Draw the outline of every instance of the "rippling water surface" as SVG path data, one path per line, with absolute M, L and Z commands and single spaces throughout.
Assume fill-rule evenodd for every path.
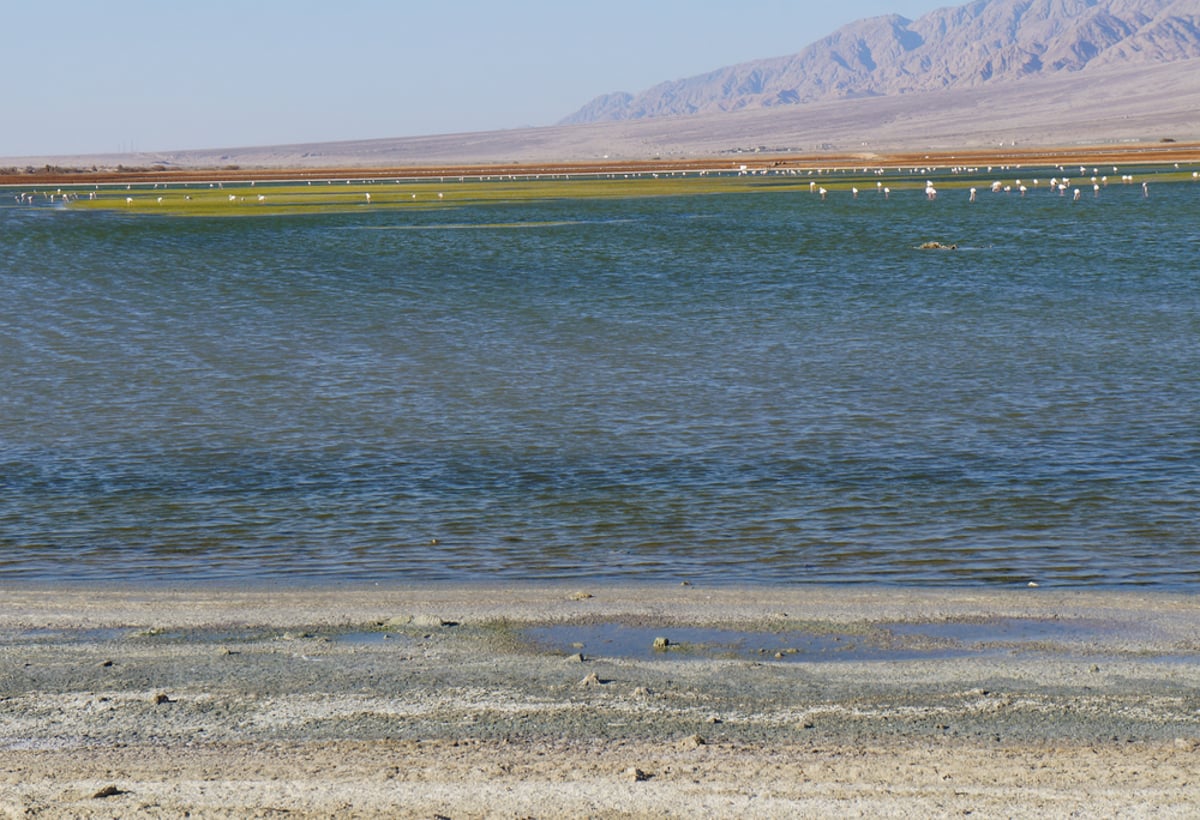
M 973 206 L 959 190 L 928 202 L 919 190 L 821 199 L 803 192 L 577 201 L 231 219 L 165 218 L 8 205 L 0 213 L 0 578 L 54 580 L 319 580 L 686 579 L 733 583 L 866 582 L 1197 586 L 1200 572 L 1200 185 L 1173 183 L 1144 198 L 1136 186 L 1112 186 L 1096 199 L 982 194 Z M 959 243 L 956 251 L 917 250 L 927 240 Z

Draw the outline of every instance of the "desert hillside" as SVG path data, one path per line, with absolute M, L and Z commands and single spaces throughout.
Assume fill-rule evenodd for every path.
M 683 115 L 799 105 L 821 101 L 889 96 L 982 87 L 1076 73 L 1149 66 L 1200 57 L 1200 6 L 1193 0 L 991 0 L 938 9 L 914 21 L 895 15 L 864 19 L 848 25 L 793 54 L 720 68 L 703 75 L 661 83 L 636 95 L 622 92 L 600 96 L 564 120 L 564 124 Z

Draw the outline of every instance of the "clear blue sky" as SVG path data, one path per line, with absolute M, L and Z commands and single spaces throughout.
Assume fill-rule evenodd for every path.
M 791 54 L 854 19 L 895 12 L 911 18 L 963 0 L 533 0 L 57 0 L 6 0 L 1 18 L 5 34 L 0 79 L 0 157 L 224 147 L 435 134 L 553 124 L 603 92 L 643 90 L 661 81 L 678 79 L 747 60 Z

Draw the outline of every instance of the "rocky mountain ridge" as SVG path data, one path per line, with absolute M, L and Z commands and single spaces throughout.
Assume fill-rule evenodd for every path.
M 1195 0 L 977 0 L 963 5 L 939 9 L 913 21 L 897 15 L 868 18 L 846 26 L 792 55 L 737 64 L 694 77 L 661 83 L 638 94 L 621 93 L 601 95 L 561 122 L 565 125 L 780 107 L 833 100 L 879 97 L 978 87 L 1078 72 L 1163 63 L 1200 57 L 1200 3 Z

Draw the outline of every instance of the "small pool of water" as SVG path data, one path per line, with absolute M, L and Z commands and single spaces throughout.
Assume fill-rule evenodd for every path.
M 550 651 L 622 658 L 702 658 L 767 659 L 777 661 L 879 661 L 966 656 L 1004 651 L 1046 643 L 1076 643 L 1104 637 L 1110 627 L 1098 621 L 1024 618 L 994 618 L 961 622 L 909 623 L 881 623 L 844 631 L 789 630 L 772 632 L 696 627 L 650 627 L 613 623 L 577 625 L 569 624 L 530 628 L 524 635 L 533 645 Z

